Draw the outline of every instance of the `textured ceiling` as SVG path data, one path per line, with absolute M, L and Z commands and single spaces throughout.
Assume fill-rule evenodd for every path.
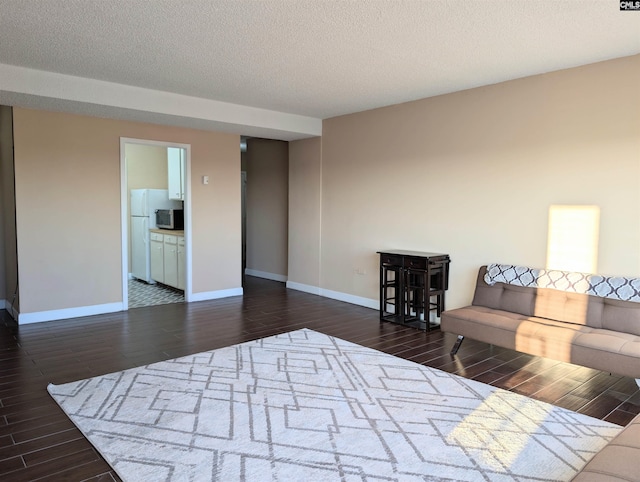
M 640 12 L 621 12 L 616 0 L 267 0 L 0 0 L 0 63 L 94 79 L 321 119 L 618 57 L 640 53 Z

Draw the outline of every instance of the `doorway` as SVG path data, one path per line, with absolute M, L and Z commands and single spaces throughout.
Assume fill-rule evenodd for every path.
M 247 138 L 246 147 L 241 157 L 241 181 L 243 208 L 243 275 L 285 282 L 288 278 L 288 243 L 289 229 L 288 222 L 289 204 L 288 200 L 289 184 L 289 144 L 284 141 L 256 138 Z
M 121 209 L 123 305 L 125 310 L 136 307 L 190 301 L 192 296 L 191 279 L 191 242 L 190 145 L 130 138 L 120 138 L 121 166 Z M 166 210 L 173 215 L 173 225 L 156 226 L 156 210 Z

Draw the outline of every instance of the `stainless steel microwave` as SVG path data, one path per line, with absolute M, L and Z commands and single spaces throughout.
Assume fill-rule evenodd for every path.
M 173 230 L 184 230 L 184 209 L 159 209 L 155 211 L 156 220 L 156 224 L 157 228 Z

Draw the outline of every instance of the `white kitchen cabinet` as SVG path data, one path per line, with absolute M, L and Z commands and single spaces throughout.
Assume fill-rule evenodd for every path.
M 177 266 L 177 273 L 178 277 L 177 284 L 178 289 L 184 290 L 186 283 L 186 270 L 185 268 L 186 264 L 185 245 L 185 241 L 184 237 L 178 237 L 177 255 L 178 253 Z
M 175 148 L 169 147 L 167 148 L 168 168 L 168 183 L 169 199 L 184 201 L 185 195 L 185 150 L 181 148 Z
M 164 284 L 164 236 L 161 234 L 151 232 L 150 235 L 150 263 L 151 279 Z
M 178 264 L 177 241 L 177 236 L 164 234 L 164 283 L 169 286 L 178 287 Z
M 164 234 L 157 232 L 150 232 L 151 261 L 151 278 L 156 281 L 172 287 L 184 290 L 186 283 L 186 274 L 185 265 L 186 261 L 185 250 L 185 240 L 183 235 Z

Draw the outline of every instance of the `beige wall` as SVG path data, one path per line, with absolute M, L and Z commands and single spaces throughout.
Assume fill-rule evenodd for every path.
M 16 204 L 21 314 L 118 302 L 122 301 L 120 206 L 120 137 L 190 144 L 192 181 L 190 186 L 193 210 L 192 243 L 193 268 L 192 277 L 194 294 L 241 287 L 240 250 L 240 173 L 239 136 L 219 133 L 58 113 L 14 108 Z M 207 186 L 197 182 L 204 175 L 208 175 L 211 181 Z
M 287 262 L 288 252 L 288 142 L 260 139 L 248 139 L 246 157 L 247 186 L 246 190 L 247 216 L 247 270 L 274 275 L 286 278 L 288 270 Z
M 17 281 L 16 237 L 15 222 L 15 211 L 13 161 L 13 143 L 12 110 L 10 106 L 0 106 L 0 184 L 2 192 L 0 199 L 0 274 L 0 299 L 6 300 L 15 310 L 19 310 L 19 299 L 16 291 Z
M 167 147 L 130 143 L 125 145 L 125 154 L 127 161 L 127 177 L 128 189 L 168 189 L 168 172 Z
M 322 160 L 321 137 L 289 142 L 289 226 L 288 281 L 314 287 L 321 287 L 320 272 L 321 175 Z
M 323 124 L 322 163 L 321 280 L 325 289 L 378 300 L 378 258 L 375 250 L 393 248 L 450 253 L 452 261 L 448 307 L 452 308 L 469 303 L 478 266 L 494 261 L 544 267 L 546 262 L 548 209 L 553 204 L 587 204 L 600 206 L 599 273 L 640 276 L 640 83 L 640 56 L 624 58 L 326 120 Z M 292 188 L 296 193 L 315 188 L 312 177 Z M 314 271 L 311 263 L 290 268 L 296 272 Z M 364 270 L 366 275 L 355 274 L 354 269 Z M 293 252 L 303 248 L 291 246 Z
M 12 114 L 10 106 L 0 106 L 0 194 L 0 292 L 0 310 L 5 308 L 4 300 L 7 300 L 7 286 L 6 281 L 7 275 L 6 271 L 5 234 L 5 220 L 7 217 L 6 202 L 5 198 L 7 193 L 8 180 L 7 165 L 11 161 L 12 145 L 12 135 L 11 128 Z

